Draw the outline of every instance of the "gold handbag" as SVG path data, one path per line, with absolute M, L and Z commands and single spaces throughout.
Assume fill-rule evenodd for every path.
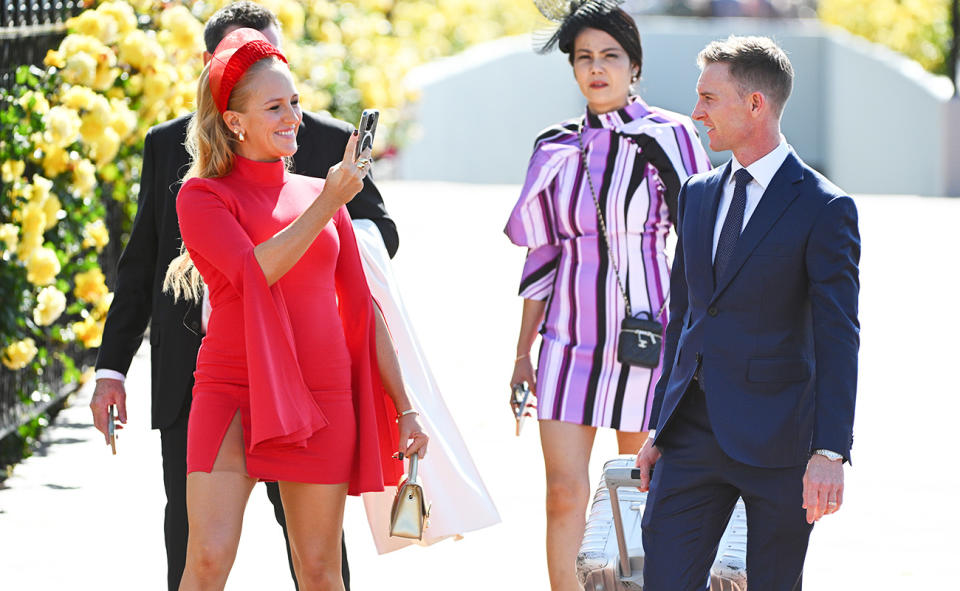
M 426 523 L 429 516 L 429 508 L 426 503 L 423 488 L 417 481 L 418 461 L 418 454 L 414 453 L 410 456 L 409 465 L 409 472 L 406 478 L 399 484 L 397 493 L 394 499 L 391 511 L 390 528 L 390 536 L 421 540 Z

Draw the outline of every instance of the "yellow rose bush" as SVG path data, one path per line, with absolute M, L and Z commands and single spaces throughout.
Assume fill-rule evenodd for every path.
M 26 408 L 53 395 L 57 380 L 74 381 L 80 376 L 76 366 L 93 362 L 89 349 L 99 346 L 112 295 L 116 263 L 135 215 L 144 135 L 151 126 L 192 112 L 203 49 L 203 22 L 228 2 L 87 0 L 87 8 L 68 21 L 64 40 L 47 52 L 42 68 L 20 66 L 12 86 L 0 90 L 0 313 L 0 377 L 15 385 Z M 378 108 L 382 112 L 375 150 L 377 157 L 388 157 L 401 148 L 409 127 L 415 93 L 402 85 L 407 72 L 429 60 L 459 52 L 470 45 L 501 36 L 529 32 L 537 14 L 531 3 L 508 0 L 260 0 L 278 15 L 283 35 L 283 48 L 299 85 L 302 107 L 356 124 L 363 108 Z
M 842 27 L 855 34 L 884 45 L 911 58 L 933 73 L 948 75 L 946 62 L 951 37 L 950 14 L 950 0 L 873 0 L 866 2 L 859 0 L 820 0 L 818 11 L 820 18 L 826 22 Z

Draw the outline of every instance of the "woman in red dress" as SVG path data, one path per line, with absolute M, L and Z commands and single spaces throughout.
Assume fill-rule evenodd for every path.
M 198 297 L 205 282 L 213 309 L 199 354 L 188 430 L 187 495 L 190 536 L 182 590 L 223 588 L 238 547 L 244 507 L 257 480 L 278 480 L 286 514 L 294 565 L 301 591 L 342 589 L 340 547 L 344 496 L 379 490 L 398 481 L 403 467 L 392 454 L 425 453 L 427 439 L 405 393 L 396 357 L 382 318 L 369 293 L 346 205 L 360 189 L 370 161 L 367 151 L 354 163 L 355 135 L 348 142 L 343 161 L 331 168 L 325 180 L 288 173 L 284 159 L 294 154 L 301 113 L 296 90 L 284 56 L 256 30 L 240 28 L 224 38 L 199 80 L 197 113 L 189 126 L 187 145 L 194 160 L 178 196 L 177 211 L 186 254 L 172 263 L 165 284 L 177 296 Z

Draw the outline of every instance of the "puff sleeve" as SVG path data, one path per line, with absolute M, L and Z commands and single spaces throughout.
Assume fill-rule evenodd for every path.
M 521 194 L 508 219 L 504 232 L 515 245 L 529 247 L 521 278 L 519 295 L 525 299 L 546 300 L 551 296 L 561 251 L 557 222 L 555 194 L 557 190 L 559 173 L 563 160 L 549 145 L 541 145 L 535 150 L 528 167 L 526 179 Z

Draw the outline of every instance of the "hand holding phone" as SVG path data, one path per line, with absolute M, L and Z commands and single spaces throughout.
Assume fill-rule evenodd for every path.
M 532 410 L 537 408 L 531 399 L 531 392 L 526 382 L 522 382 L 512 386 L 510 405 L 516 421 L 516 435 L 519 437 L 525 417 L 532 416 Z
M 376 109 L 365 109 L 362 113 L 358 128 L 358 133 L 359 137 L 356 146 L 354 160 L 358 161 L 365 150 L 372 149 L 379 117 L 379 111 Z

